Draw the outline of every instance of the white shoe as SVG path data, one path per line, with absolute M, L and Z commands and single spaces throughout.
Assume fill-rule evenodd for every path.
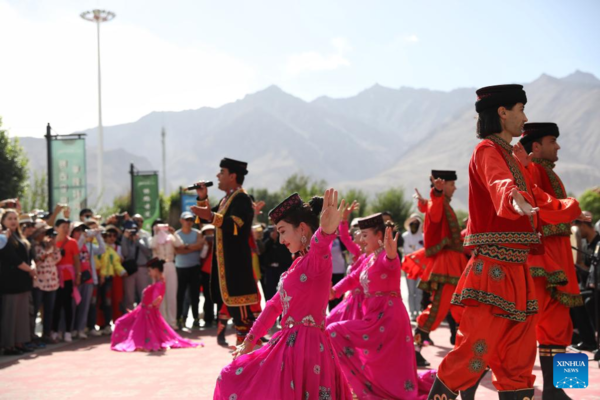
M 71 333 L 67 332 L 65 332 L 64 337 L 64 342 L 70 343 L 71 341 L 72 343 L 72 337 Z
M 89 333 L 90 336 L 99 337 L 97 336 L 102 336 L 102 332 L 98 330 L 94 329 L 92 330 L 90 330 Z
M 102 332 L 102 334 L 106 335 L 110 335 L 112 334 L 112 330 L 110 326 L 106 326 L 101 332 Z
M 51 339 L 56 342 L 57 340 L 58 342 L 59 336 L 57 332 L 56 332 L 52 332 L 51 335 Z
M 78 337 L 81 339 L 87 339 L 88 337 L 84 331 L 79 331 L 78 333 Z

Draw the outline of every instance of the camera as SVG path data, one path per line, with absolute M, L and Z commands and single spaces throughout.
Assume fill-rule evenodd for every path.
M 125 217 L 128 213 L 127 212 L 124 212 L 116 214 L 117 221 L 120 223 L 122 223 L 124 221 Z
M 55 238 L 58 234 L 54 228 L 50 228 L 45 231 L 45 236 L 53 238 Z
M 208 188 L 209 187 L 213 186 L 213 182 L 211 181 L 198 181 L 198 182 L 194 184 L 187 187 L 186 186 L 186 190 L 195 190 L 200 188 L 203 186 Z
M 168 231 L 169 229 L 169 225 L 167 224 L 158 224 L 155 226 L 155 230 L 158 231 Z
M 129 237 L 133 237 L 138 234 L 138 229 L 136 228 L 130 228 L 132 229 L 128 229 L 124 230 L 131 236 Z

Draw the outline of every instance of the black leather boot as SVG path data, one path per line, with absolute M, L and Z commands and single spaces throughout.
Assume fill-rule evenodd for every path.
M 460 392 L 460 398 L 463 400 L 474 400 L 477 389 L 480 383 L 485 376 L 489 370 L 490 369 L 486 369 L 475 384 L 469 388 Z
M 571 400 L 571 398 L 565 393 L 563 389 L 559 389 L 554 386 L 553 375 L 553 355 L 561 353 L 565 353 L 566 349 L 565 347 L 549 345 L 539 345 L 539 353 L 540 361 L 543 377 L 543 387 L 542 400 Z
M 449 400 L 454 400 L 458 398 L 458 393 L 453 392 L 446 386 L 443 383 L 437 376 L 428 397 L 428 400 L 436 400 L 440 399 Z
M 227 320 L 222 320 L 218 319 L 218 324 L 217 341 L 218 345 L 227 347 L 228 343 L 225 338 L 226 329 L 227 325 Z
M 415 353 L 417 365 L 417 367 L 426 367 L 430 366 L 430 364 L 421 354 L 417 349 L 415 349 Z
M 451 313 L 448 313 L 446 320 L 448 322 L 451 334 L 450 341 L 450 342 L 454 347 L 456 340 L 457 328 L 458 326 L 456 322 L 452 316 Z
M 414 339 L 416 344 L 421 347 L 425 345 L 424 343 L 427 342 L 431 345 L 435 345 L 434 344 L 429 335 L 429 333 L 422 330 L 418 327 L 416 327 L 414 333 Z
M 499 400 L 533 400 L 534 396 L 534 389 L 532 388 L 530 389 L 525 389 L 514 391 L 499 391 Z

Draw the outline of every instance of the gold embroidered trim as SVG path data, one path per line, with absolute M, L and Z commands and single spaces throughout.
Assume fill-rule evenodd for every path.
M 221 226 L 223 221 L 223 217 L 226 213 L 228 208 L 231 204 L 232 200 L 240 193 L 245 193 L 244 189 L 238 189 L 228 198 L 226 202 L 219 207 L 219 213 L 215 213 L 213 224 L 216 228 L 216 232 L 215 236 L 216 244 L 215 248 L 216 252 L 218 270 L 219 286 L 223 302 L 228 306 L 235 306 L 252 305 L 258 303 L 258 294 L 253 294 L 238 296 L 230 296 L 226 284 L 223 235 Z M 215 224 L 220 217 L 220 225 Z
M 237 226 L 241 228 L 244 224 L 244 221 L 240 218 L 236 216 L 231 216 L 232 219 Z
M 489 232 L 485 233 L 477 233 L 466 236 L 464 243 L 464 246 L 471 246 L 492 245 L 501 243 L 510 244 L 521 244 L 525 245 L 534 244 L 539 244 L 540 240 L 537 234 L 533 232 Z
M 213 216 L 213 223 L 212 223 L 216 228 L 220 228 L 221 227 L 223 223 L 224 217 L 223 215 L 218 213 L 214 213 Z
M 493 293 L 472 289 L 466 288 L 460 293 L 454 293 L 451 300 L 451 304 L 461 306 L 466 306 L 463 303 L 464 300 L 472 300 L 480 303 L 494 306 L 506 312 L 508 314 L 496 314 L 496 316 L 519 322 L 525 322 L 528 315 L 537 313 L 538 309 L 538 304 L 537 300 L 527 300 L 526 311 L 517 310 L 514 302 L 511 302 Z
M 518 249 L 497 245 L 486 245 L 482 246 L 479 246 L 473 250 L 473 256 L 481 256 L 502 262 L 511 263 L 522 264 L 526 262 L 528 257 L 529 251 L 528 249 Z

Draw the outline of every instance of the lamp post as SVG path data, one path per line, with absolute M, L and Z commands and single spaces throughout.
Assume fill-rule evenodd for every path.
M 167 181 L 166 160 L 166 132 L 164 127 L 163 127 L 161 132 L 162 146 L 162 159 L 163 169 L 162 174 L 163 172 L 163 192 L 166 196 L 167 194 Z
M 102 113 L 101 88 L 101 73 L 100 50 L 100 23 L 112 20 L 117 15 L 110 11 L 95 9 L 91 11 L 86 11 L 80 14 L 81 18 L 88 21 L 97 23 L 97 42 L 98 64 L 98 159 L 97 164 L 98 168 L 97 177 L 98 205 L 101 205 L 104 188 L 103 175 L 103 136 Z

